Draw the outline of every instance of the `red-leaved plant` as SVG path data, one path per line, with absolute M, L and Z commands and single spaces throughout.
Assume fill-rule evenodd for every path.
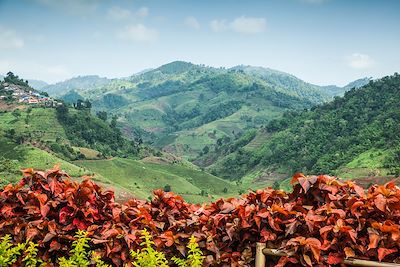
M 198 205 L 186 203 L 183 198 L 170 192 L 154 191 L 154 199 L 150 202 L 134 199 L 122 204 L 115 202 L 113 192 L 103 190 L 87 177 L 80 183 L 70 180 L 69 176 L 57 168 L 45 172 L 28 169 L 23 171 L 24 177 L 18 185 L 8 185 L 0 190 L 0 236 L 11 235 L 14 242 L 32 241 L 39 244 L 39 255 L 46 263 L 66 254 L 77 230 L 86 230 L 91 240 L 91 248 L 107 262 L 119 266 L 130 262 L 129 251 L 139 249 L 141 230 L 146 229 L 152 234 L 156 246 L 169 257 L 178 256 L 187 252 L 186 244 L 191 236 L 196 237 L 205 257 L 205 266 L 252 266 L 256 242 L 267 242 L 268 246 L 283 249 L 293 256 L 276 259 L 276 266 L 328 266 L 338 264 L 345 258 L 353 257 L 372 260 L 400 262 L 400 189 L 392 183 L 371 186 L 367 192 L 351 181 L 344 182 L 325 175 L 307 177 L 299 173 L 292 178 L 293 192 L 288 194 L 282 191 L 269 188 L 248 193 L 240 198 L 221 199 L 209 204 Z

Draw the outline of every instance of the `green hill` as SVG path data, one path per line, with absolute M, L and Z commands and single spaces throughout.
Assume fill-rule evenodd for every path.
M 236 146 L 237 142 L 229 143 L 222 147 L 215 161 L 202 158 L 202 162 L 207 162 L 209 171 L 218 176 L 237 179 L 259 173 L 284 173 L 288 176 L 297 171 L 313 174 L 325 173 L 330 174 L 337 174 L 346 178 L 351 178 L 371 176 L 382 176 L 400 173 L 400 111 L 398 107 L 400 103 L 400 75 L 396 74 L 370 83 L 358 89 L 353 89 L 331 102 L 314 107 L 307 111 L 293 111 L 285 113 L 282 118 L 270 121 L 265 128 L 252 135 L 246 142 Z
M 285 111 L 303 109 L 332 99 L 333 94 L 322 87 L 307 83 L 289 74 L 269 69 L 246 66 L 239 66 L 229 69 L 207 67 L 203 65 L 196 65 L 188 62 L 176 61 L 148 71 L 123 79 L 116 79 L 100 84 L 82 82 L 78 87 L 76 83 L 85 77 L 80 77 L 47 88 L 49 92 L 56 90 L 58 94 L 65 93 L 65 98 L 80 97 L 92 100 L 94 111 L 105 111 L 118 117 L 118 122 L 122 127 L 127 135 L 133 132 L 140 132 L 144 141 L 152 144 L 169 152 L 183 156 L 188 159 L 193 159 L 216 145 L 217 140 L 223 138 L 236 139 L 248 129 L 257 128 L 268 123 L 272 119 L 279 118 Z M 71 83 L 75 84 L 75 93 L 68 92 L 71 88 Z
M 108 85 L 112 81 L 106 78 L 100 77 L 96 75 L 88 75 L 86 76 L 79 76 L 65 81 L 50 85 L 45 86 L 40 89 L 48 93 L 53 96 L 58 96 L 62 95 L 71 90 L 80 90 L 91 89 L 100 87 Z
M 91 102 L 79 100 L 72 105 L 63 104 L 56 107 L 47 107 L 37 104 L 20 104 L 17 99 L 10 99 L 5 109 L 0 110 L 0 183 L 4 184 L 17 181 L 21 177 L 20 169 L 32 167 L 39 169 L 48 169 L 57 164 L 75 178 L 84 175 L 94 175 L 94 179 L 117 191 L 119 200 L 132 196 L 146 198 L 151 195 L 152 190 L 160 188 L 171 189 L 182 194 L 188 200 L 194 202 L 209 201 L 218 197 L 236 195 L 243 190 L 240 186 L 222 179 L 200 170 L 195 166 L 186 161 L 167 154 L 163 154 L 141 144 L 136 140 L 128 140 L 117 126 L 116 117 L 108 118 L 107 114 L 101 113 L 94 115 L 90 112 Z M 28 84 L 16 77 L 16 82 L 20 84 L 17 90 L 29 90 Z M 0 99 L 0 107 L 3 107 L 4 101 Z

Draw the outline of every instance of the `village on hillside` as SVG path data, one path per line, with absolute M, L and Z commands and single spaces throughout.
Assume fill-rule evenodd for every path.
M 37 105 L 39 106 L 54 107 L 62 105 L 62 103 L 50 97 L 45 93 L 40 93 L 28 87 L 6 82 L 2 82 L 0 88 L 0 100 L 11 102 L 16 102 L 22 104 Z

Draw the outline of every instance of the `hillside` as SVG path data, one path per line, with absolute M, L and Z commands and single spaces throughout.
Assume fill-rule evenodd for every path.
M 272 172 L 276 177 L 279 173 L 289 175 L 295 172 L 339 174 L 344 177 L 353 178 L 372 176 L 385 176 L 389 174 L 399 174 L 400 164 L 400 111 L 399 107 L 400 91 L 400 76 L 396 74 L 392 76 L 373 81 L 359 89 L 353 89 L 331 102 L 311 108 L 311 110 L 298 112 L 293 111 L 285 113 L 283 117 L 269 122 L 265 128 L 254 133 L 240 144 L 235 143 L 229 143 L 221 148 L 217 153 L 216 160 L 202 157 L 196 161 L 208 166 L 213 174 L 228 178 L 239 178 L 261 170 L 259 178 Z
M 115 158 L 108 160 L 90 160 L 76 161 L 75 164 L 96 173 L 95 178 L 113 187 L 116 186 L 126 189 L 133 195 L 142 199 L 147 199 L 151 196 L 154 189 L 160 188 L 169 191 L 179 192 L 187 201 L 196 203 L 209 202 L 218 198 L 238 195 L 245 190 L 235 184 L 209 174 L 187 165 L 180 163 L 171 164 L 166 162 L 162 163 L 158 162 L 150 162 L 145 159 L 141 160 Z M 106 180 L 101 177 L 108 177 Z M 100 175 L 99 179 L 96 175 Z
M 33 88 L 37 90 L 41 90 L 50 84 L 47 84 L 49 83 L 40 80 L 30 79 L 28 79 L 28 84 Z
M 343 96 L 345 93 L 353 88 L 359 88 L 369 83 L 370 80 L 372 80 L 372 78 L 365 77 L 365 78 L 358 79 L 350 83 L 343 87 L 339 87 L 334 85 L 324 86 L 322 87 L 325 91 L 327 93 L 333 97 L 336 96 Z
M 254 67 L 240 66 L 229 69 L 208 67 L 180 61 L 176 61 L 148 71 L 134 75 L 126 79 L 115 79 L 99 85 L 90 84 L 86 87 L 84 83 L 71 88 L 70 84 L 80 81 L 83 77 L 76 78 L 46 89 L 51 94 L 56 90 L 58 94 L 64 93 L 63 99 L 70 101 L 80 98 L 86 98 L 92 100 L 94 111 L 106 111 L 111 114 L 118 116 L 118 122 L 123 128 L 125 134 L 129 135 L 133 132 L 141 133 L 143 140 L 167 151 L 192 159 L 205 152 L 215 145 L 220 138 L 228 138 L 232 140 L 237 138 L 248 129 L 257 128 L 268 123 L 272 119 L 280 117 L 287 110 L 310 108 L 311 106 L 330 100 L 333 95 L 321 87 L 307 83 L 289 74 L 269 69 Z
M 181 192 L 188 201 L 199 202 L 209 201 L 221 196 L 237 195 L 242 190 L 235 185 L 185 164 L 178 159 L 177 161 L 151 160 L 146 158 L 142 163 L 137 157 L 123 158 L 115 157 L 107 159 L 97 150 L 89 149 L 91 143 L 83 143 L 76 147 L 76 140 L 81 140 L 79 136 L 72 138 L 57 119 L 57 113 L 54 109 L 34 108 L 28 113 L 23 110 L 19 111 L 20 116 L 16 120 L 11 111 L 0 113 L 0 184 L 4 185 L 8 183 L 17 181 L 21 176 L 20 168 L 33 167 L 44 170 L 58 164 L 73 177 L 79 177 L 83 175 L 94 175 L 94 179 L 107 187 L 115 190 L 119 193 L 118 199 L 126 199 L 133 196 L 145 199 L 152 194 L 152 190 L 169 186 L 175 191 Z M 13 128 L 15 132 L 13 136 L 9 134 Z M 110 149 L 116 142 L 110 142 Z M 104 150 L 105 146 L 97 148 Z M 17 136 L 24 136 L 23 140 Z M 88 128 L 94 126 L 89 124 Z
M 65 93 L 70 90 L 83 90 L 92 89 L 104 86 L 109 84 L 112 80 L 94 75 L 89 75 L 87 76 L 80 76 L 61 82 L 43 87 L 42 90 L 54 96 L 59 96 Z
M 0 99 L 0 135 L 0 183 L 5 184 L 17 181 L 21 175 L 20 168 L 33 167 L 44 170 L 52 167 L 57 164 L 61 164 L 61 168 L 69 173 L 74 177 L 79 177 L 83 175 L 94 175 L 94 179 L 119 193 L 118 199 L 126 199 L 132 196 L 143 198 L 148 198 L 154 189 L 163 188 L 169 188 L 179 192 L 189 201 L 198 202 L 210 201 L 218 197 L 236 195 L 243 191 L 242 187 L 204 172 L 183 159 L 157 151 L 147 146 L 142 145 L 140 139 L 127 139 L 117 126 L 117 121 L 115 116 L 108 117 L 103 111 L 94 116 L 91 112 L 92 102 L 80 100 L 69 105 L 59 102 L 53 107 L 40 102 L 32 104 L 19 102 L 20 92 L 29 92 L 33 90 L 24 80 L 10 74 L 6 82 L 0 82 L 1 89 L 0 95 L 5 94 L 13 97 Z

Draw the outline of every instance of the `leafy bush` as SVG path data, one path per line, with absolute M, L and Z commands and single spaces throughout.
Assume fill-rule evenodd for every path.
M 151 236 L 145 228 L 142 232 L 142 236 L 140 238 L 144 241 L 139 245 L 143 246 L 141 250 L 133 251 L 133 249 L 130 253 L 133 260 L 133 265 L 139 267 L 168 267 L 168 262 L 166 258 L 164 253 L 156 251 L 153 247 L 156 244 L 151 240 Z
M 5 267 L 9 266 L 17 261 L 19 256 L 20 256 L 25 246 L 25 244 L 19 244 L 16 246 L 12 246 L 11 242 L 11 238 L 10 235 L 5 235 L 5 236 L 1 238 L 0 249 L 0 267 Z
M 75 266 L 84 267 L 90 266 L 89 256 L 87 251 L 90 247 L 88 243 L 90 239 L 90 238 L 87 237 L 87 233 L 81 230 L 79 230 L 76 235 L 75 237 L 77 238 L 72 244 L 71 256 L 67 259 L 64 257 L 60 258 L 59 262 L 59 266 L 62 267 L 71 267 Z
M 0 244 L 0 267 L 6 267 L 11 266 L 17 262 L 24 250 L 22 261 L 25 267 L 37 267 L 46 266 L 46 263 L 38 258 L 38 245 L 31 242 L 20 244 L 13 246 L 9 235 L 6 235 Z M 68 254 L 72 255 L 68 258 L 62 257 L 57 260 L 59 267 L 84 267 L 92 266 L 91 261 L 95 262 L 95 267 L 111 267 L 111 265 L 105 263 L 97 253 L 90 250 L 88 233 L 80 229 L 75 236 L 76 240 L 72 244 L 72 248 Z M 139 267 L 168 267 L 169 263 L 164 253 L 154 249 L 154 243 L 150 234 L 145 228 L 140 238 L 144 241 L 140 243 L 141 249 L 136 251 L 131 250 L 130 254 L 132 258 L 132 265 Z M 201 267 L 204 259 L 195 238 L 191 236 L 188 246 L 189 250 L 187 259 L 173 257 L 172 261 L 180 267 Z
M 204 255 L 204 266 L 252 266 L 256 242 L 268 242 L 269 246 L 297 252 L 292 256 L 278 259 L 277 266 L 327 266 L 336 264 L 348 257 L 360 257 L 365 259 L 396 262 L 400 260 L 400 189 L 392 182 L 382 185 L 372 185 L 367 192 L 351 181 L 344 182 L 325 175 L 307 177 L 301 174 L 295 175 L 292 180 L 293 188 L 292 194 L 270 188 L 248 193 L 240 198 L 221 199 L 209 204 L 198 205 L 186 203 L 183 198 L 171 192 L 155 191 L 154 198 L 149 202 L 134 198 L 123 204 L 114 202 L 114 194 L 110 191 L 103 191 L 98 185 L 87 179 L 79 183 L 68 180 L 68 175 L 57 169 L 44 172 L 27 169 L 24 173 L 24 179 L 17 185 L 8 185 L 0 190 L 0 235 L 7 235 L 0 246 L 0 267 L 4 266 L 21 255 L 26 245 L 9 246 L 10 242 L 14 244 L 26 240 L 38 244 L 37 258 L 57 265 L 59 257 L 66 257 L 59 263 L 65 266 L 85 266 L 91 255 L 89 249 L 96 252 L 95 256 L 100 264 L 120 266 L 132 263 L 131 252 L 137 266 L 148 266 L 146 259 L 164 266 L 166 260 L 174 258 L 174 262 L 180 266 L 197 266 Z M 74 237 L 78 230 L 87 230 L 87 235 L 80 232 Z M 193 236 L 198 241 L 198 248 L 194 245 Z M 182 255 L 188 255 L 186 259 L 178 259 Z M 185 247 L 191 237 L 190 246 Z
M 199 248 L 195 238 L 193 235 L 190 239 L 188 246 L 189 249 L 187 259 L 183 259 L 175 257 L 172 258 L 172 261 L 180 267 L 200 267 L 203 265 L 204 257 L 202 252 Z

